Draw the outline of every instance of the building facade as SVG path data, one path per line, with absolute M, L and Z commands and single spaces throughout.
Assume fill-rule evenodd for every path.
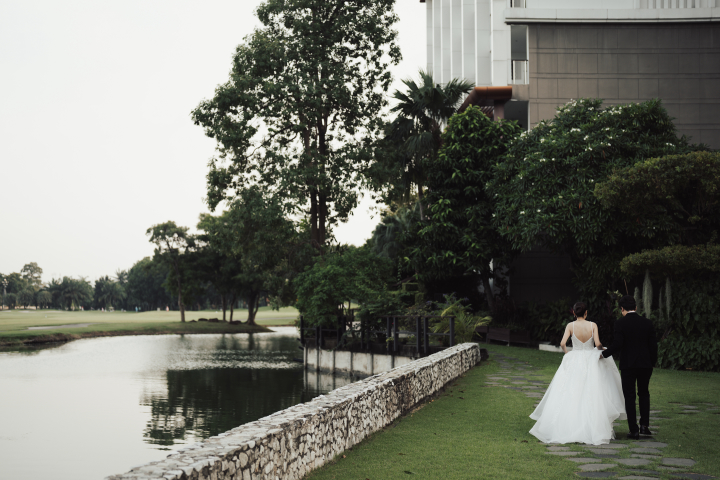
M 555 116 L 556 108 L 573 99 L 586 97 L 603 98 L 606 105 L 638 102 L 659 97 L 674 120 L 678 133 L 690 136 L 693 143 L 703 143 L 720 150 L 720 0 L 422 0 L 427 10 L 427 69 L 439 84 L 454 78 L 464 78 L 479 86 L 512 88 L 512 98 L 504 104 L 504 117 L 516 120 L 526 129 Z M 520 256 L 510 277 L 510 293 L 515 300 L 551 300 L 574 295 L 569 259 L 553 255 L 539 248 Z
M 516 119 L 524 128 L 531 128 L 541 120 L 553 118 L 556 107 L 576 98 L 587 97 L 603 98 L 607 104 L 638 102 L 660 97 L 674 120 L 679 133 L 691 136 L 694 143 L 706 143 L 717 150 L 720 146 L 720 0 L 425 0 L 427 12 L 427 69 L 440 84 L 452 78 L 464 78 L 480 86 L 513 86 L 513 99 L 505 105 L 505 118 Z

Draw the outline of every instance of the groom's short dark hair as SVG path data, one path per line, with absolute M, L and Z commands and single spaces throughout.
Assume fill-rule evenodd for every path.
M 619 306 L 627 311 L 631 311 L 636 309 L 636 303 L 634 297 L 629 295 L 624 295 L 619 301 Z

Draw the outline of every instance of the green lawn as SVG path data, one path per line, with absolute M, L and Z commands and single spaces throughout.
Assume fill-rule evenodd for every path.
M 179 312 L 152 311 L 139 313 L 131 312 L 65 311 L 53 310 L 20 310 L 0 311 L 0 344 L 22 342 L 32 338 L 47 337 L 63 340 L 98 335 L 115 335 L 125 332 L 136 334 L 182 333 L 237 333 L 253 331 L 266 331 L 265 326 L 292 325 L 299 314 L 295 308 L 289 307 L 274 311 L 267 307 L 260 307 L 256 320 L 262 328 L 253 328 L 242 325 L 228 325 L 227 323 L 189 322 L 201 318 L 222 318 L 222 312 L 212 311 L 186 312 L 186 323 L 181 323 Z M 243 321 L 247 319 L 247 310 L 235 310 L 233 319 Z M 28 331 L 28 327 L 49 326 L 58 328 Z M 92 324 L 84 327 L 61 328 L 62 325 Z M 229 311 L 226 318 L 229 319 Z
M 543 375 L 542 379 L 550 381 L 561 360 L 561 354 L 521 348 L 490 345 L 491 360 L 467 372 L 436 399 L 367 439 L 309 476 L 311 480 L 340 479 L 366 480 L 422 478 L 431 479 L 516 479 L 577 478 L 578 465 L 562 457 L 547 454 L 545 446 L 528 433 L 534 422 L 529 417 L 536 399 L 526 397 L 522 392 L 485 385 L 486 375 L 498 373 L 498 366 L 492 359 L 492 352 L 500 352 L 539 367 L 534 373 Z M 720 473 L 720 461 L 717 454 L 720 436 L 720 414 L 705 413 L 694 416 L 678 414 L 680 405 L 705 402 L 717 405 L 720 401 L 720 374 L 670 371 L 655 369 L 651 383 L 651 409 L 662 411 L 663 420 L 655 441 L 668 443 L 663 456 L 692 458 L 699 463 L 687 471 L 716 475 Z M 629 467 L 618 467 L 612 470 L 619 477 L 633 474 Z M 624 439 L 627 432 L 626 422 L 616 429 L 618 439 Z M 655 473 L 660 479 L 674 478 L 667 473 Z M 620 453 L 622 458 L 631 456 L 626 449 Z M 580 446 L 572 445 L 572 450 L 581 450 Z

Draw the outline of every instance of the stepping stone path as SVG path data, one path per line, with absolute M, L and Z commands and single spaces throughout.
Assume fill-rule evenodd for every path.
M 610 444 L 602 445 L 593 445 L 571 444 L 567 445 L 547 444 L 546 454 L 561 457 L 576 464 L 579 470 L 576 475 L 582 478 L 614 478 L 622 480 L 656 480 L 660 478 L 687 479 L 702 480 L 719 478 L 712 476 L 689 472 L 696 463 L 692 458 L 673 458 L 663 455 L 663 449 L 669 445 L 649 437 L 641 436 L 640 441 L 624 441 L 626 422 L 619 421 L 612 425 L 620 429 L 619 440 L 612 440 Z M 494 376 L 487 376 L 486 388 L 503 388 L 522 392 L 529 398 L 541 399 L 553 376 L 533 373 L 534 367 L 511 356 L 491 352 L 490 357 L 503 368 Z M 696 405 L 672 405 L 672 412 L 657 410 L 650 410 L 650 430 L 657 435 L 660 428 L 657 424 L 675 414 L 688 415 L 720 415 L 720 405 L 706 403 L 701 403 Z M 539 399 L 532 407 L 533 411 L 539 403 Z

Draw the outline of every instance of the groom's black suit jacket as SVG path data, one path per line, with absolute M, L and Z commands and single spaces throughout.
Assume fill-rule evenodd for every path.
M 615 322 L 613 344 L 601 353 L 605 357 L 620 353 L 620 369 L 645 368 L 653 368 L 657 360 L 657 343 L 654 328 L 650 320 L 634 312 L 630 312 Z

